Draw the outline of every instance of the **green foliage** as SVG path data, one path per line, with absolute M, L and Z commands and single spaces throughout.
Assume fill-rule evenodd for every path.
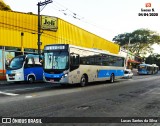
M 153 54 L 151 55 L 150 55 L 147 57 L 145 62 L 148 64 L 155 64 L 159 66 L 160 68 L 160 54 Z
M 137 54 L 137 55 L 149 53 L 152 53 L 153 49 L 151 47 L 154 43 L 158 43 L 159 45 L 160 41 L 160 37 L 159 34 L 153 31 L 146 29 L 139 29 L 132 32 L 133 33 L 128 33 L 120 34 L 118 35 L 113 38 L 113 41 L 123 47 L 126 48 L 133 53 Z M 130 40 L 130 45 L 129 43 Z
M 10 10 L 11 10 L 10 6 L 6 5 L 3 1 L 0 1 L 0 10 L 7 10 L 5 11 Z
M 33 15 L 33 12 L 28 12 L 28 14 Z

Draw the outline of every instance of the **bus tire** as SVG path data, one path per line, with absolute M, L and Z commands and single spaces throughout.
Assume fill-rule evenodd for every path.
M 87 84 L 88 81 L 86 76 L 84 75 L 82 75 L 80 83 L 80 86 L 83 87 Z
M 115 78 L 113 73 L 112 75 L 111 73 L 110 79 L 110 83 L 113 83 Z
M 36 79 L 32 76 L 29 76 L 28 79 L 28 83 L 30 83 L 30 84 L 34 82 L 35 80 Z

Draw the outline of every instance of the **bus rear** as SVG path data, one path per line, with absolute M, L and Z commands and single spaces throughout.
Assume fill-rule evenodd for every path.
M 148 64 L 140 64 L 138 67 L 138 74 L 145 74 L 143 75 L 153 74 L 154 67 L 152 65 Z

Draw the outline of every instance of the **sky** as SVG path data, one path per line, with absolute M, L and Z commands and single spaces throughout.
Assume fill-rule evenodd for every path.
M 133 32 L 135 30 L 142 28 L 146 28 L 150 30 L 154 31 L 160 34 L 160 0 L 53 0 L 53 2 L 47 5 L 43 8 L 41 6 L 41 14 L 44 15 L 54 16 L 65 20 L 88 31 L 93 33 L 110 41 L 117 35 L 123 33 L 129 32 Z M 32 12 L 37 15 L 38 7 L 37 5 L 40 0 L 4 0 L 5 3 L 10 6 L 12 10 L 22 12 Z M 140 9 L 152 9 L 153 7 L 154 11 L 150 13 L 158 13 L 158 16 L 138 16 L 138 13 L 142 13 Z M 153 45 L 154 49 L 155 49 L 154 53 L 160 53 L 160 46 L 156 45 Z M 151 7 L 146 7 L 146 3 L 151 3 Z M 46 0 L 41 0 L 42 3 Z

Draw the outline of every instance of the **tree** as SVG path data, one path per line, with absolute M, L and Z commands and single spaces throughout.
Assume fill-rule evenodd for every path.
M 10 6 L 6 5 L 3 1 L 4 0 L 0 0 L 0 10 L 11 10 Z
M 146 29 L 139 29 L 132 32 L 133 33 L 128 33 L 120 34 L 114 37 L 113 40 L 116 43 L 125 48 L 128 48 L 128 50 L 137 55 L 149 53 L 152 53 L 153 49 L 151 46 L 155 43 L 160 43 L 160 38 L 159 34 L 153 31 Z M 130 40 L 130 45 L 129 43 Z
M 145 62 L 148 64 L 155 64 L 159 66 L 160 68 L 160 54 L 152 54 L 147 57 Z

